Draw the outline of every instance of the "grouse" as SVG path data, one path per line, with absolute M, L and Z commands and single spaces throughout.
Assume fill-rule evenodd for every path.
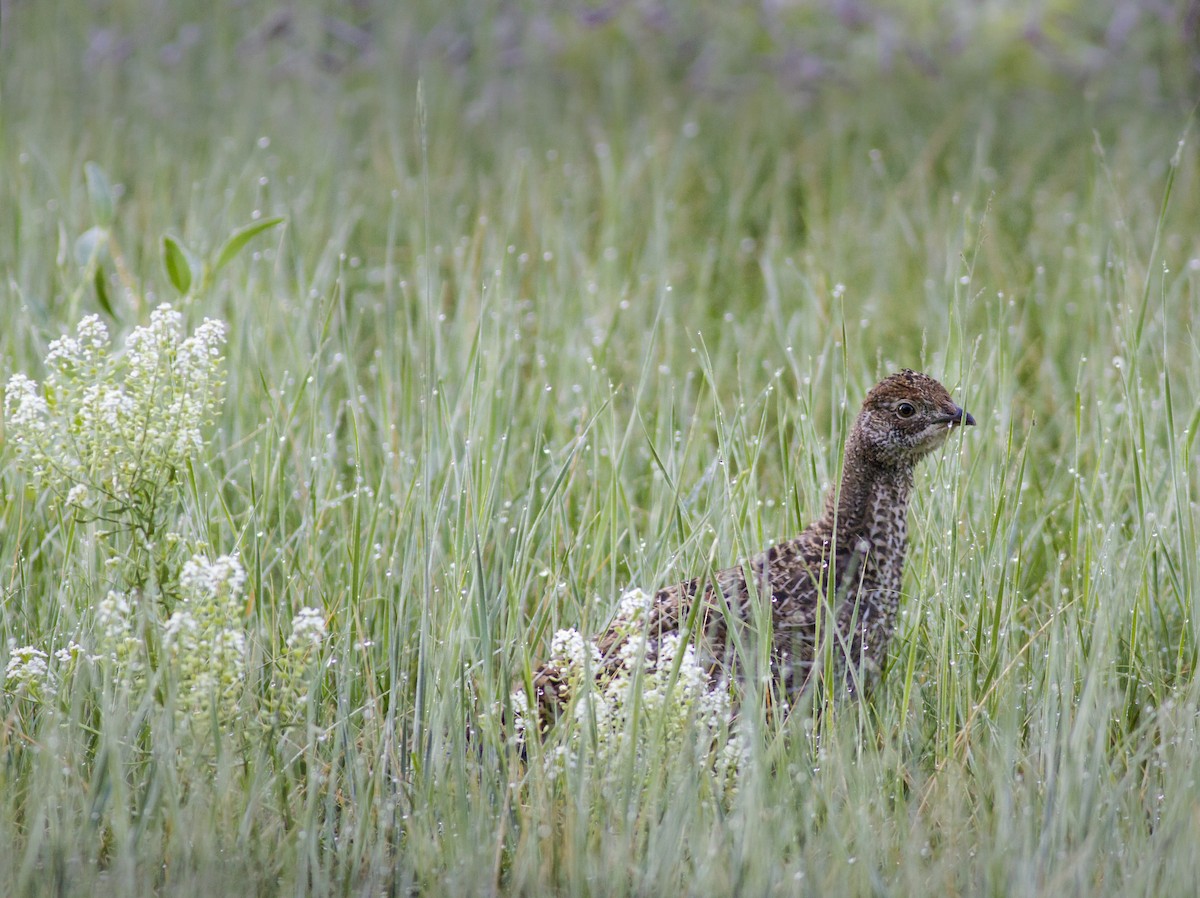
M 974 418 L 955 402 L 941 382 L 907 368 L 880 381 L 868 393 L 847 440 L 841 483 L 828 494 L 823 516 L 795 538 L 769 547 L 745 563 L 659 590 L 638 614 L 647 660 L 652 663 L 664 635 L 692 635 L 696 657 L 714 681 L 738 675 L 739 665 L 730 636 L 730 627 L 747 627 L 766 619 L 764 606 L 770 603 L 770 675 L 776 689 L 792 700 L 801 694 L 826 656 L 833 659 L 836 680 L 852 695 L 869 688 L 880 675 L 897 616 L 907 544 L 907 511 L 917 461 L 942 445 L 956 427 L 975 424 Z M 547 726 L 571 697 L 566 675 L 551 662 L 536 668 L 533 679 L 540 725 Z M 632 631 L 619 613 L 595 644 L 598 651 L 597 679 L 604 680 L 623 662 L 622 648 Z

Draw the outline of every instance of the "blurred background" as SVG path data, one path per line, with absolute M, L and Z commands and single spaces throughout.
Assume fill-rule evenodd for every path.
M 0 867 L 40 894 L 47 870 L 93 891 L 307 891 L 792 894 L 805 886 L 831 894 L 1194 894 L 1200 693 L 1194 685 L 1200 600 L 1196 435 L 1200 430 L 1200 190 L 1194 115 L 1200 92 L 1200 2 L 838 0 L 266 2 L 0 0 L 0 374 L 43 378 L 48 343 L 96 312 L 120 341 L 161 302 L 229 322 L 227 400 L 189 471 L 177 529 L 246 566 L 250 682 L 286 647 L 286 622 L 303 607 L 317 609 L 329 626 L 328 661 L 313 672 L 304 726 L 284 738 L 249 715 L 212 734 L 213 760 L 181 768 L 167 700 L 102 712 L 86 677 L 56 712 L 9 700 L 0 734 Z M 895 664 L 875 701 L 780 730 L 727 807 L 692 763 L 630 765 L 616 790 L 601 777 L 555 780 L 523 758 L 493 716 L 560 626 L 595 633 L 628 585 L 658 586 L 732 563 L 811 522 L 839 471 L 841 438 L 866 388 L 901 365 L 934 373 L 979 422 L 920 472 Z M 75 521 L 41 495 L 0 444 L 1 642 L 53 648 L 95 633 L 97 600 L 113 587 L 96 521 Z M 164 238 L 210 262 L 234 228 L 284 218 L 190 288 L 164 268 Z

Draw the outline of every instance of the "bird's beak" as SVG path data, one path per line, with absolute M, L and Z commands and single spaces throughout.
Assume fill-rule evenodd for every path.
M 960 407 L 956 407 L 956 412 L 949 418 L 951 424 L 962 426 L 974 426 L 976 422 L 973 416 Z

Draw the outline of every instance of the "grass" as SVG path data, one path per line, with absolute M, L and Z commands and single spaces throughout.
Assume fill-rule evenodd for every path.
M 237 551 L 249 574 L 248 632 L 263 670 L 300 606 L 324 607 L 332 639 L 296 731 L 267 732 L 250 717 L 218 732 L 199 761 L 162 694 L 115 695 L 100 673 L 81 673 L 60 700 L 36 711 L 6 693 L 0 735 L 0 866 L 13 893 L 582 894 L 1193 894 L 1198 870 L 1197 483 L 1200 170 L 1189 125 L 1196 75 L 1173 23 L 1142 14 L 1127 34 L 1082 3 L 1045 16 L 1005 3 L 962 12 L 960 51 L 918 6 L 854 26 L 814 6 L 771 13 L 719 3 L 655 18 L 631 7 L 602 22 L 555 6 L 352 6 L 333 13 L 244 6 L 217 20 L 198 5 L 116 3 L 92 17 L 52 3 L 6 4 L 0 77 L 0 250 L 3 370 L 40 378 L 47 343 L 101 305 L 69 251 L 92 222 L 83 164 L 96 161 L 122 189 L 113 229 L 126 277 L 108 263 L 112 330 L 125 333 L 174 292 L 161 265 L 164 231 L 205 253 L 254 216 L 286 215 L 286 226 L 258 237 L 187 309 L 230 322 L 227 403 L 190 480 L 181 525 L 218 552 Z M 611 771 L 591 763 L 555 780 L 521 757 L 479 710 L 505 698 L 561 627 L 602 628 L 623 587 L 661 585 L 733 562 L 810 522 L 838 471 L 841 439 L 863 393 L 879 377 L 905 364 L 938 375 L 980 423 L 920 472 L 903 615 L 886 681 L 870 702 L 836 707 L 817 722 L 749 719 L 760 735 L 736 795 L 720 801 L 704 772 L 672 757 Z M 0 449 L 1 637 L 18 645 L 87 644 L 107 580 L 95 525 L 73 524 L 33 491 L 8 445 Z

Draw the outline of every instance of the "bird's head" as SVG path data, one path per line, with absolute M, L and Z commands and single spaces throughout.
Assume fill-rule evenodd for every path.
M 854 427 L 853 439 L 859 449 L 874 463 L 890 467 L 912 465 L 923 456 L 942 445 L 951 431 L 957 427 L 976 424 L 974 418 L 955 402 L 942 384 L 928 375 L 906 369 L 884 379 L 868 393 Z

